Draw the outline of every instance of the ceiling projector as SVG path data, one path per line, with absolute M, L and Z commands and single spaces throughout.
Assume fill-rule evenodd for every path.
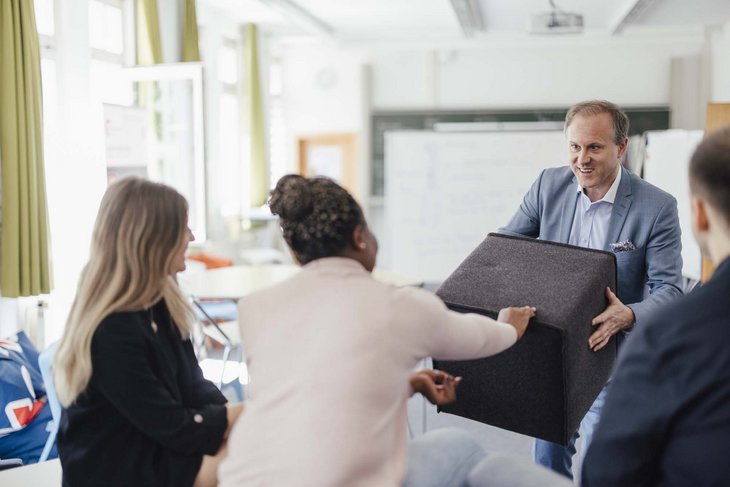
M 555 11 L 550 12 L 534 14 L 530 16 L 528 30 L 530 34 L 544 35 L 559 34 L 572 34 L 581 33 L 583 29 L 583 16 L 579 14 L 553 10 Z

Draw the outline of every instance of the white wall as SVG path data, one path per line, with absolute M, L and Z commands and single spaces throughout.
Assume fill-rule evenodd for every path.
M 297 148 L 296 141 L 298 137 L 319 134 L 342 133 L 357 133 L 360 147 L 358 164 L 361 186 L 359 193 L 363 195 L 368 193 L 367 165 L 364 151 L 368 143 L 367 136 L 364 130 L 369 116 L 367 96 L 369 92 L 365 71 L 368 59 L 363 49 L 341 49 L 331 43 L 314 43 L 301 45 L 271 45 L 282 64 L 284 86 L 283 95 L 286 122 L 285 137 L 289 142 L 287 149 L 289 171 L 297 171 Z
M 373 53 L 373 108 L 378 109 L 427 108 L 444 109 L 566 107 L 580 99 L 605 98 L 627 106 L 667 105 L 670 100 L 670 62 L 673 57 L 699 52 L 704 43 L 703 35 L 655 39 L 615 39 L 575 41 L 549 39 L 538 43 L 516 43 L 456 49 L 407 49 Z

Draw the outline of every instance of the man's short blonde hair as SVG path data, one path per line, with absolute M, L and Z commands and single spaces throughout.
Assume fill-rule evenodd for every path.
M 588 100 L 573 105 L 568 111 L 566 115 L 564 128 L 567 130 L 575 116 L 595 116 L 603 113 L 607 113 L 613 118 L 614 132 L 614 141 L 616 145 L 621 145 L 628 138 L 629 125 L 629 121 L 628 117 L 622 109 L 617 105 L 605 100 Z

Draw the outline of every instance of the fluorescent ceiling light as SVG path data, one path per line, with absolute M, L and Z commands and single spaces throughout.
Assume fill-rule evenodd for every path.
M 479 4 L 479 0 L 451 0 L 451 3 L 463 32 L 466 37 L 472 37 L 475 31 L 485 31 L 484 21 Z
M 628 0 L 625 4 L 621 14 L 614 20 L 608 28 L 612 35 L 620 34 L 626 26 L 637 21 L 639 17 L 643 14 L 654 0 Z
M 277 10 L 293 23 L 307 31 L 315 35 L 327 37 L 334 37 L 335 31 L 331 26 L 294 2 L 290 0 L 260 0 L 265 4 Z

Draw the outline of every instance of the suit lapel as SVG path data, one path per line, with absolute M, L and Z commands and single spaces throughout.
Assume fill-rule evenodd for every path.
M 622 168 L 622 177 L 617 192 L 612 211 L 607 232 L 607 240 L 604 245 L 604 250 L 610 250 L 609 244 L 618 242 L 620 233 L 626 220 L 632 201 L 632 193 L 631 174 Z
M 565 189 L 563 197 L 559 233 L 557 242 L 569 243 L 570 234 L 572 227 L 577 201 L 577 192 L 575 176 L 572 177 L 571 182 Z

